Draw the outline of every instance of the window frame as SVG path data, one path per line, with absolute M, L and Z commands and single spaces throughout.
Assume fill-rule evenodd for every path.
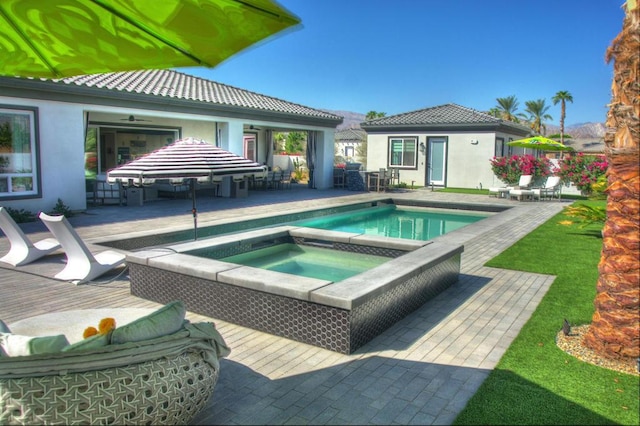
M 505 156 L 505 151 L 507 147 L 505 143 L 505 139 L 502 137 L 496 137 L 495 139 L 494 156 L 497 157 L 501 157 Z
M 355 147 L 351 145 L 346 145 L 344 148 L 344 156 L 347 158 L 355 158 Z
M 4 104 L 0 104 L 0 114 L 5 115 L 27 115 L 29 118 L 29 136 L 31 171 L 22 173 L 14 172 L 0 172 L 0 180 L 6 179 L 6 191 L 0 192 L 0 200 L 12 200 L 42 198 L 42 183 L 40 157 L 39 116 L 39 108 L 30 106 Z M 17 192 L 13 192 L 13 179 L 18 179 L 21 178 L 31 178 L 31 189 Z M 15 154 L 13 151 L 9 154 Z M 4 155 L 0 152 L 0 156 Z
M 387 167 L 391 168 L 395 168 L 403 170 L 418 170 L 418 136 L 389 136 L 388 139 L 387 155 L 388 153 Z M 393 163 L 393 141 L 401 140 L 403 144 L 402 151 L 402 159 L 400 164 Z M 413 150 L 413 164 L 407 165 L 405 161 L 405 153 L 411 152 L 405 148 L 408 142 L 411 143 Z

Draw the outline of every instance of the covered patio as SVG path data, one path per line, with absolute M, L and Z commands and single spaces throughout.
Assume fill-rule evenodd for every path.
M 0 104 L 11 106 L 0 110 L 10 119 L 29 124 L 34 130 L 26 134 L 22 151 L 31 153 L 29 168 L 12 166 L 4 173 L 6 185 L 0 188 L 4 206 L 34 211 L 50 209 L 61 198 L 72 210 L 83 210 L 89 201 L 122 203 L 122 192 L 103 185 L 109 170 L 186 137 L 207 140 L 216 146 L 271 168 L 293 168 L 293 160 L 289 155 L 283 156 L 274 136 L 279 133 L 296 132 L 304 135 L 306 148 L 301 159 L 312 177 L 312 187 L 319 189 L 331 188 L 332 184 L 335 127 L 343 121 L 341 116 L 171 70 L 148 70 L 142 71 L 84 75 L 57 80 L 0 77 Z M 161 192 L 182 192 L 181 188 L 170 186 L 149 192 L 146 199 L 154 199 Z M 10 165 L 24 154 L 10 152 Z M 19 185 L 26 177 L 31 185 Z M 88 198 L 86 192 L 96 193 Z

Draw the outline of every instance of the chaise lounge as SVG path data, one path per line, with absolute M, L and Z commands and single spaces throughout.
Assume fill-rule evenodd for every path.
M 93 255 L 86 245 L 64 216 L 51 216 L 42 212 L 38 215 L 45 225 L 60 243 L 67 256 L 67 263 L 65 267 L 62 271 L 55 275 L 56 279 L 73 282 L 76 284 L 81 284 L 92 280 L 117 267 L 125 262 L 126 255 L 117 251 L 107 250 Z
M 0 207 L 0 227 L 10 242 L 10 250 L 4 257 L 0 258 L 0 261 L 16 266 L 26 265 L 59 249 L 61 244 L 54 238 L 47 238 L 33 243 L 24 233 L 9 214 L 5 208 Z
M 520 201 L 527 199 L 538 199 L 539 202 L 542 199 L 552 199 L 556 197 L 561 198 L 561 178 L 558 176 L 548 176 L 543 187 L 527 189 L 515 189 L 508 191 L 509 198 L 516 198 Z
M 508 194 L 513 190 L 518 189 L 525 189 L 529 188 L 532 182 L 533 176 L 531 175 L 521 175 L 517 186 L 492 187 L 489 188 L 489 196 L 495 196 L 499 198 L 507 198 Z

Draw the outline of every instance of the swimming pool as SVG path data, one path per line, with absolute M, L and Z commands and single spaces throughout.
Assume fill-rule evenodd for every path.
M 456 204 L 433 201 L 398 199 L 383 199 L 375 201 L 361 202 L 321 209 L 311 209 L 277 215 L 272 214 L 262 217 L 243 217 L 220 224 L 198 227 L 198 238 L 202 239 L 285 224 L 294 224 L 301 221 L 321 218 L 343 213 L 354 214 L 373 208 L 393 206 L 398 206 L 404 209 L 411 208 L 432 209 L 450 213 L 488 216 L 509 209 L 504 206 L 488 204 L 479 205 L 458 203 Z M 153 247 L 169 245 L 184 241 L 192 241 L 194 233 L 192 227 L 179 230 L 163 232 L 153 231 L 133 232 L 129 233 L 123 238 L 106 238 L 96 243 L 98 244 L 117 249 L 129 251 L 134 251 Z M 408 228 L 405 223 L 403 229 L 406 234 Z M 417 224 L 413 228 L 419 228 Z
M 388 204 L 339 214 L 335 214 L 318 218 L 296 222 L 296 226 L 313 227 L 311 228 L 348 232 L 352 232 L 396 238 L 401 238 L 417 240 L 429 240 L 483 219 L 487 217 L 490 213 L 467 212 L 411 206 L 398 206 L 394 204 Z

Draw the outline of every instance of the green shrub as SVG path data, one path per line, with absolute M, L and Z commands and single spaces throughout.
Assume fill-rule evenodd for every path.
M 49 214 L 54 215 L 63 215 L 68 218 L 73 216 L 73 213 L 71 209 L 67 206 L 64 203 L 59 197 L 57 201 L 57 202 L 53 209 Z
M 21 223 L 32 222 L 36 220 L 36 215 L 29 211 L 22 209 L 14 209 L 10 207 L 4 207 L 16 223 Z

